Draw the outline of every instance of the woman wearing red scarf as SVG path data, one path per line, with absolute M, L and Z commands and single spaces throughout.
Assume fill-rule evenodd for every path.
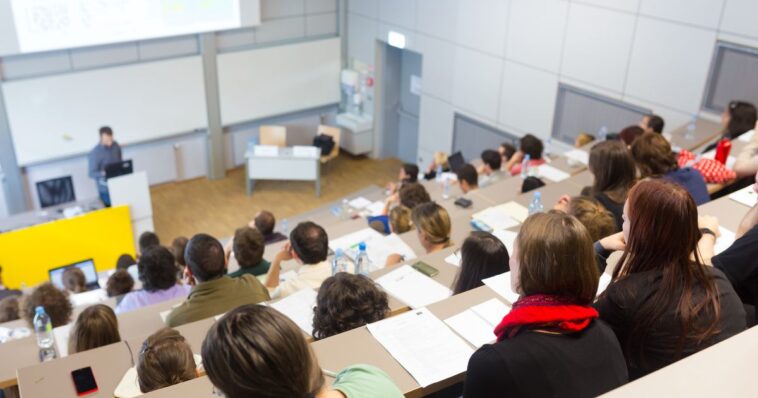
M 621 348 L 612 330 L 597 318 L 599 314 L 590 306 L 597 292 L 599 276 L 589 232 L 575 217 L 553 211 L 534 215 L 528 218 L 521 228 L 510 261 L 512 288 L 522 295 L 495 330 L 497 343 L 481 347 L 470 359 L 464 387 L 464 398 L 490 397 L 594 397 L 624 384 L 627 380 L 627 371 Z

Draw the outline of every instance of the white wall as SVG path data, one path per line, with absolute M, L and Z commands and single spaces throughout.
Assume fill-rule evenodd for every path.
M 375 40 L 385 41 L 389 30 L 405 33 L 408 49 L 423 53 L 423 89 L 419 134 L 419 155 L 426 163 L 434 150 L 450 151 L 452 144 L 453 115 L 457 112 L 516 134 L 533 133 L 546 139 L 551 133 L 558 83 L 566 83 L 623 101 L 653 109 L 665 118 L 668 126 L 682 125 L 700 106 L 713 52 L 717 39 L 758 47 L 758 0 L 371 0 L 348 0 L 347 52 L 352 59 L 373 65 Z

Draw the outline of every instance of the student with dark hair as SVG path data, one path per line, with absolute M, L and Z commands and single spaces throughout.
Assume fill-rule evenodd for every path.
M 559 198 L 558 203 L 554 206 L 554 210 L 561 211 L 577 218 L 583 224 L 590 234 L 593 242 L 599 240 L 616 232 L 616 223 L 613 214 L 608 211 L 600 202 L 593 198 L 585 196 L 580 196 L 572 197 L 564 195 Z
M 236 260 L 239 265 L 239 270 L 229 274 L 232 277 L 238 277 L 247 274 L 255 276 L 263 275 L 267 273 L 270 267 L 270 263 L 263 258 L 265 244 L 263 235 L 257 230 L 246 226 L 236 230 L 233 240 L 233 253 Z
M 20 317 L 20 305 L 18 297 L 12 296 L 0 299 L 0 323 L 10 322 L 11 321 L 18 320 Z
M 84 292 L 88 290 L 86 286 L 86 278 L 84 272 L 80 269 L 76 267 L 66 268 L 63 273 L 61 278 L 63 286 L 67 291 L 71 293 L 76 294 Z
M 188 238 L 183 236 L 173 239 L 170 249 L 172 255 L 173 255 L 178 269 L 183 271 L 184 267 L 186 267 L 186 262 L 184 257 L 184 253 L 188 242 Z
M 289 241 L 275 257 L 267 277 L 265 285 L 270 289 L 272 298 L 282 298 L 297 292 L 302 289 L 318 289 L 323 281 L 331 275 L 331 267 L 327 259 L 329 248 L 329 240 L 326 232 L 321 226 L 309 221 L 300 223 L 292 230 Z M 297 276 L 291 278 L 284 282 L 280 283 L 279 277 L 281 273 L 281 262 L 295 260 L 302 265 L 297 271 Z
M 461 262 L 460 268 L 453 284 L 453 294 L 459 294 L 478 287 L 483 286 L 483 280 L 509 271 L 509 254 L 507 249 L 503 243 L 496 237 L 490 233 L 486 232 L 474 231 L 464 241 L 460 251 Z
M 725 109 L 721 116 L 722 131 L 719 139 L 724 138 L 732 140 L 753 129 L 758 121 L 758 113 L 754 104 L 743 101 L 731 101 Z M 717 146 L 718 140 L 705 147 L 703 153 L 713 150 Z
M 401 167 L 398 176 L 398 182 L 391 182 L 386 185 L 387 190 L 391 194 L 396 192 L 403 184 L 408 183 L 413 183 L 417 182 L 419 172 L 419 168 L 417 165 L 409 163 L 404 163 Z
M 619 134 L 619 139 L 623 142 L 628 146 L 630 146 L 641 136 L 645 133 L 644 129 L 637 125 L 633 125 L 624 128 Z
M 625 145 L 619 141 L 603 141 L 594 145 L 590 151 L 588 168 L 593 177 L 593 186 L 583 189 L 582 194 L 594 198 L 613 214 L 617 227 L 616 231 L 620 231 L 623 223 L 623 207 L 628 191 L 636 181 L 636 170 L 634 161 Z
M 134 258 L 134 257 L 129 254 L 121 254 L 117 260 L 116 265 L 116 269 L 119 270 L 126 270 L 133 265 L 137 264 L 137 262 Z
M 141 255 L 146 252 L 149 248 L 153 247 L 160 246 L 160 241 L 158 235 L 151 231 L 147 231 L 142 233 L 139 237 L 138 242 L 139 254 Z
M 135 281 L 126 269 L 119 269 L 108 278 L 106 285 L 106 290 L 108 297 L 117 297 L 117 303 L 119 303 L 123 300 L 122 296 L 132 291 Z
M 174 257 L 166 247 L 157 246 L 148 249 L 140 258 L 138 265 L 139 278 L 142 283 L 142 289 L 126 294 L 116 308 L 116 313 L 123 313 L 176 298 L 185 297 L 190 293 L 190 286 L 182 284 L 177 280 L 177 270 Z
M 514 145 L 510 143 L 502 143 L 498 148 L 498 152 L 501 156 L 502 159 L 501 162 L 504 166 L 517 151 Z
M 399 191 L 399 203 L 412 210 L 418 205 L 431 202 L 431 198 L 424 186 L 419 183 L 408 183 L 403 185 Z
M 697 205 L 706 203 L 711 199 L 704 179 L 699 171 L 690 167 L 680 168 L 670 145 L 662 135 L 654 133 L 646 133 L 631 146 L 631 153 L 642 178 L 662 178 L 678 184 L 685 188 L 693 197 Z
M 637 379 L 730 337 L 744 330 L 746 326 L 745 311 L 731 284 L 721 271 L 703 264 L 698 248 L 701 239 L 715 239 L 718 230 L 699 229 L 697 205 L 687 191 L 678 185 L 660 180 L 649 180 L 638 183 L 630 192 L 624 208 L 624 226 L 622 232 L 600 240 L 595 246 L 601 268 L 612 251 L 623 250 L 623 254 L 613 272 L 613 281 L 595 304 L 601 318 L 611 326 L 623 347 L 630 378 Z
M 528 134 L 520 139 L 520 149 L 510 160 L 505 166 L 505 169 L 509 171 L 511 175 L 519 175 L 521 172 L 522 165 L 521 163 L 527 154 L 530 158 L 529 167 L 536 167 L 546 163 L 542 156 L 543 154 L 544 146 L 541 140 L 532 134 Z
M 479 171 L 479 184 L 481 187 L 485 187 L 503 179 L 507 178 L 508 174 L 507 172 L 501 170 L 502 164 L 502 158 L 499 152 L 492 150 L 486 150 L 481 153 L 481 159 L 483 163 Z
M 176 329 L 164 328 L 149 336 L 144 342 L 138 356 L 136 368 L 139 387 L 142 393 L 146 393 L 194 379 L 198 376 L 197 367 L 193 353 L 185 338 Z
M 117 142 L 113 139 L 113 131 L 109 126 L 104 126 L 99 129 L 99 143 L 88 153 L 88 163 L 89 177 L 95 180 L 97 188 L 100 198 L 105 206 L 109 207 L 111 203 L 105 174 L 105 167 L 110 164 L 122 161 L 122 155 L 121 148 Z
M 478 174 L 476 168 L 470 164 L 467 163 L 461 167 L 456 173 L 459 186 L 464 195 L 470 192 L 479 188 L 478 179 Z
M 44 307 L 45 311 L 50 317 L 53 328 L 54 327 L 62 326 L 68 324 L 71 320 L 73 309 L 72 305 L 64 291 L 60 290 L 48 282 L 40 285 L 30 294 L 24 297 L 21 307 L 22 316 L 27 322 L 30 328 L 33 328 L 33 321 L 36 307 L 40 306 Z
M 661 116 L 654 114 L 648 114 L 643 117 L 638 126 L 643 129 L 646 134 L 652 132 L 662 134 L 664 129 L 665 124 L 664 120 Z
M 187 278 L 192 286 L 189 296 L 180 306 L 173 309 L 169 314 L 166 320 L 167 326 L 174 327 L 223 313 L 244 304 L 256 304 L 270 299 L 268 292 L 258 279 L 250 275 L 246 275 L 236 278 L 232 278 L 227 275 L 226 259 L 223 248 L 218 240 L 206 234 L 197 234 L 190 239 L 185 252 L 185 258 L 188 265 L 185 271 Z
M 538 178 L 533 176 L 529 176 L 523 180 L 521 189 L 521 193 L 526 193 L 531 191 L 542 187 L 546 185 L 542 180 Z
M 203 364 L 211 383 L 227 398 L 265 397 L 272 398 L 371 398 L 375 397 L 390 398 L 402 398 L 403 394 L 399 390 L 382 370 L 368 365 L 354 365 L 340 371 L 331 386 L 327 386 L 317 359 L 298 326 L 288 318 L 273 308 L 262 306 L 246 305 L 227 313 L 212 326 L 203 342 L 202 351 Z
M 560 212 L 550 212 L 531 215 L 521 227 L 510 258 L 511 288 L 521 296 L 495 329 L 497 343 L 483 346 L 470 357 L 465 381 L 463 397 L 595 397 L 620 386 L 627 382 L 627 371 L 620 345 L 613 332 L 606 324 L 598 319 L 598 312 L 591 306 L 597 292 L 599 275 L 594 259 L 591 239 L 586 229 L 575 218 Z
M 80 313 L 70 333 L 68 348 L 69 355 L 116 343 L 121 341 L 118 326 L 118 321 L 114 312 L 110 307 L 102 304 L 97 304 L 86 308 L 86 309 Z
M 276 219 L 271 211 L 263 210 L 257 213 L 253 221 L 249 226 L 256 229 L 263 234 L 265 243 L 266 245 L 286 240 L 286 236 L 274 230 L 276 223 Z
M 318 340 L 333 336 L 380 320 L 386 317 L 390 311 L 387 294 L 370 279 L 362 275 L 356 275 L 340 272 L 335 275 L 326 279 L 319 288 L 313 320 L 313 338 Z

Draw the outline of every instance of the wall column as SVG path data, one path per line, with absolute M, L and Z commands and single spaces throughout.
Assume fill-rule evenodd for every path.
M 220 179 L 225 177 L 225 162 L 223 129 L 221 120 L 219 90 L 217 64 L 217 51 L 214 33 L 205 33 L 199 35 L 199 39 L 203 64 L 204 75 L 205 95 L 208 118 L 207 137 L 208 179 Z

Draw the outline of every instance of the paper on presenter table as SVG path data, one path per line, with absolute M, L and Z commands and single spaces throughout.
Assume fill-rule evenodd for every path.
M 718 255 L 730 247 L 735 241 L 736 237 L 735 233 L 723 227 L 719 227 L 720 236 L 716 240 L 714 247 L 714 255 Z
M 570 159 L 572 159 L 581 163 L 585 165 L 587 165 L 589 161 L 589 153 L 578 149 L 573 149 L 564 153 L 564 156 Z
M 512 304 L 516 302 L 519 298 L 519 294 L 515 293 L 511 288 L 511 277 L 510 272 L 506 272 L 483 280 L 484 284 L 489 287 Z
M 751 208 L 755 206 L 758 201 L 758 193 L 755 192 L 753 185 L 751 185 L 729 195 L 729 198 L 735 201 Z
M 372 204 L 373 203 L 364 197 L 358 197 L 349 201 L 349 206 L 357 210 L 359 210 L 363 209 Z
M 568 173 L 546 164 L 538 166 L 538 175 L 543 178 L 549 180 L 553 182 L 559 182 L 569 178 L 570 176 Z
M 414 269 L 409 265 L 404 265 L 375 280 L 385 291 L 412 308 L 416 309 L 445 299 L 451 296 L 452 293 L 449 288 L 422 274 Z
M 269 145 L 256 145 L 254 148 L 254 152 L 255 156 L 262 156 L 277 157 L 279 153 L 279 149 L 277 146 Z
M 450 378 L 465 372 L 470 358 L 474 351 L 468 344 L 454 333 L 438 318 L 427 309 L 423 308 L 392 317 L 366 326 L 374 337 L 411 375 L 421 387 L 426 387 L 437 382 Z
M 313 332 L 313 309 L 316 304 L 317 291 L 311 289 L 303 289 L 276 302 L 270 303 L 270 307 L 274 308 L 288 317 L 306 333 L 311 337 Z

